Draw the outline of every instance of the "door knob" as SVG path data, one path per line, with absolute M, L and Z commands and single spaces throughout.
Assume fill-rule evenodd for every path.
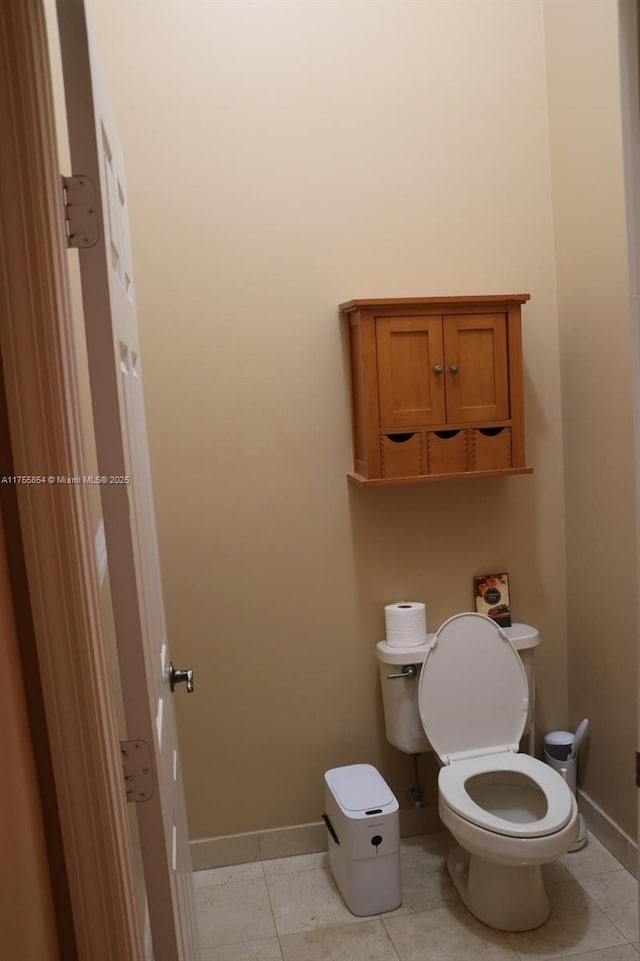
M 441 375 L 443 372 L 443 366 L 438 364 L 439 365 L 434 366 L 433 368 L 433 372 L 437 375 Z
M 449 372 L 453 375 L 457 374 L 459 372 L 459 368 L 456 364 L 452 364 L 449 368 Z
M 169 669 L 169 677 L 171 692 L 175 691 L 176 684 L 186 683 L 187 692 L 191 694 L 194 690 L 194 684 L 193 673 L 192 669 L 180 670 L 174 668 L 172 662 L 170 662 Z

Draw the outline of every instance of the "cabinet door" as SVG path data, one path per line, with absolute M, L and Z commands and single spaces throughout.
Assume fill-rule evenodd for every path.
M 444 347 L 446 390 L 446 411 L 448 423 L 471 423 L 509 419 L 507 338 L 506 318 L 504 314 L 461 314 L 444 317 Z
M 381 428 L 410 427 L 443 423 L 445 419 L 442 316 L 376 317 L 376 344 Z

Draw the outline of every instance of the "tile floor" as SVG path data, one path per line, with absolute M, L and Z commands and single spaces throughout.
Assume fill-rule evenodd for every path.
M 360 919 L 349 913 L 331 877 L 326 852 L 195 872 L 194 876 L 202 950 L 201 961 L 537 961 L 569 957 L 574 961 L 640 961 L 638 935 L 638 898 L 636 881 L 593 836 L 583 850 L 570 854 L 546 869 L 553 914 L 544 926 L 532 932 L 511 934 L 494 931 L 474 919 L 462 906 L 446 874 L 445 860 L 452 841 L 447 831 L 405 839 L 402 843 L 403 905 L 396 910 L 374 918 Z

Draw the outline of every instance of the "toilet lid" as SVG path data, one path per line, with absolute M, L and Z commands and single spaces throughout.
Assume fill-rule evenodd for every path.
M 523 664 L 511 642 L 494 621 L 483 615 L 469 613 L 453 616 L 440 627 L 426 653 L 420 676 L 418 694 L 419 711 L 424 729 L 433 748 L 444 763 L 460 758 L 478 756 L 508 750 L 517 751 L 528 713 L 528 684 Z

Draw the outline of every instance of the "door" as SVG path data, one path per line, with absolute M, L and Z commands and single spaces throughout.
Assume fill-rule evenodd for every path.
M 442 320 L 442 316 L 409 316 L 405 317 L 376 317 L 376 340 L 381 429 L 441 424 L 445 421 Z
M 73 172 L 89 178 L 97 186 L 96 205 L 99 215 L 99 239 L 95 245 L 79 250 L 94 423 L 113 606 L 128 738 L 140 746 L 130 748 L 134 759 L 149 750 L 154 784 L 140 789 L 148 799 L 136 802 L 155 961 L 196 961 L 198 954 L 187 826 L 170 677 L 170 654 L 164 615 L 144 411 L 142 377 L 128 227 L 128 200 L 122 155 L 87 25 L 83 0 L 58 0 L 57 7 Z M 137 768 L 150 767 L 143 761 Z
M 0 875 L 0 920 L 3 955 L 16 961 L 27 961 L 36 957 L 40 961 L 62 961 L 55 918 L 55 906 L 51 869 L 47 855 L 46 829 L 35 752 L 32 741 L 28 702 L 25 690 L 26 675 L 21 655 L 21 638 L 14 608 L 9 556 L 3 520 L 0 512 L 0 644 L 4 669 L 0 677 L 0 747 L 6 770 L 12 773 L 5 781 L 0 797 L 0 849 L 3 863 L 12 867 Z
M 444 343 L 447 422 L 453 424 L 477 423 L 504 420 L 509 417 L 508 371 L 506 321 L 505 314 L 470 314 L 444 317 Z

